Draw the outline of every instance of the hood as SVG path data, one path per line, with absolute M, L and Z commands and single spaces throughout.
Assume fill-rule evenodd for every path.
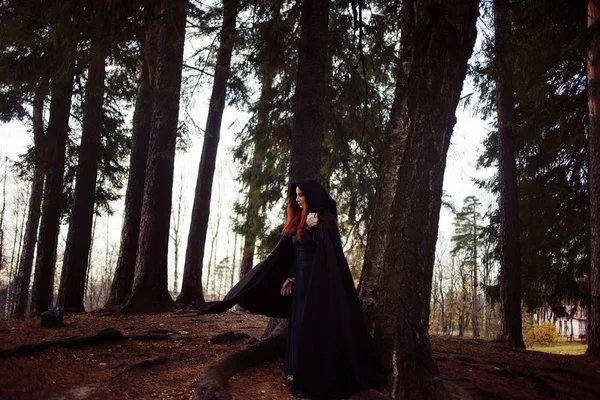
M 320 213 L 327 212 L 333 215 L 337 219 L 338 216 L 336 203 L 326 190 L 322 187 L 320 183 L 313 179 L 305 179 L 294 182 L 292 182 L 288 194 L 290 196 L 296 196 L 296 187 L 300 188 L 304 195 L 310 208 L 310 211 Z

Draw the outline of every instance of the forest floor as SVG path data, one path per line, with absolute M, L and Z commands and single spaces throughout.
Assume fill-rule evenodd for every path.
M 265 317 L 234 312 L 217 315 L 198 315 L 194 312 L 184 310 L 176 312 L 148 315 L 108 315 L 90 314 L 65 317 L 65 326 L 55 329 L 41 328 L 39 319 L 20 321 L 0 321 L 0 399 L 189 399 L 196 386 L 195 377 L 201 368 L 216 361 L 231 352 L 245 347 L 260 338 L 267 322 Z M 583 355 L 562 355 L 512 349 L 487 341 L 433 336 L 432 341 L 433 351 L 443 379 L 454 399 L 600 399 L 600 361 Z M 277 400 L 293 399 L 283 381 L 282 361 L 274 361 L 250 369 L 229 380 L 232 399 L 252 400 L 256 399 Z M 75 347 L 29 347 L 24 350 L 27 354 L 12 354 L 16 346 L 91 334 L 106 328 L 114 328 L 126 336 Z M 211 337 L 226 332 L 239 333 L 236 341 L 220 344 L 211 343 Z M 374 392 L 367 395 L 353 398 L 384 399 Z

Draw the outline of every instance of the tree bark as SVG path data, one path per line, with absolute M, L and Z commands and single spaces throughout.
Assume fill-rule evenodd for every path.
M 236 33 L 236 21 L 238 6 L 238 0 L 223 0 L 223 21 L 212 92 L 209 106 L 209 110 L 197 180 L 190 228 L 188 239 L 181 292 L 177 298 L 177 302 L 188 304 L 193 303 L 199 305 L 205 302 L 202 286 L 202 271 L 209 216 L 214 173 L 222 119 L 229 77 L 232 51 Z
M 63 188 L 63 178 L 65 162 L 65 150 L 68 137 L 71 100 L 73 88 L 73 73 L 69 71 L 58 77 L 52 86 L 52 95 L 50 107 L 50 117 L 47 130 L 47 140 L 53 142 L 49 150 L 52 159 L 51 168 L 46 174 L 42 211 L 32 295 L 31 312 L 37 314 L 45 311 L 52 306 L 54 290 L 54 282 L 56 255 L 61 213 L 63 206 L 62 192 Z
M 390 197 L 382 199 L 378 193 L 379 204 L 374 207 L 382 214 L 374 214 L 373 221 L 387 221 L 379 227 L 386 237 L 374 239 L 373 235 L 379 234 L 374 223 L 369 230 L 369 243 L 375 240 L 386 245 L 371 244 L 371 251 L 377 248 L 383 251 L 382 255 L 371 253 L 361 279 L 368 279 L 361 287 L 363 304 L 375 309 L 370 313 L 375 342 L 380 352 L 384 369 L 388 373 L 390 398 L 398 399 L 449 398 L 448 394 L 442 383 L 434 360 L 428 335 L 429 309 L 444 169 L 452 131 L 456 120 L 455 113 L 476 34 L 476 22 L 478 14 L 478 0 L 437 1 L 405 0 L 402 4 L 400 55 L 394 109 L 386 132 L 392 136 L 384 154 L 384 162 L 399 168 L 386 170 L 381 173 L 397 174 L 395 188 L 388 193 Z M 379 188 L 385 179 L 380 177 Z
M 8 177 L 8 172 L 7 174 L 8 166 L 8 157 L 5 157 L 4 168 L 4 173 L 2 179 L 3 184 L 2 195 L 2 207 L 0 210 L 0 272 L 4 267 L 4 218 L 6 206 L 6 185 Z
M 164 0 L 159 37 L 159 53 L 154 86 L 155 96 L 144 187 L 144 194 L 136 259 L 135 276 L 131 296 L 119 311 L 129 313 L 166 311 L 172 307 L 173 301 L 168 291 L 168 249 L 174 162 L 178 117 L 187 9 L 188 3 L 184 0 L 168 1 Z
M 591 296 L 588 317 L 588 346 L 586 354 L 594 356 L 600 356 L 600 63 L 599 59 L 600 55 L 600 13 L 597 2 L 593 0 L 588 0 L 588 29 L 587 74 L 588 84 L 587 88 L 588 100 L 588 131 L 589 153 L 590 162 L 589 167 L 591 247 L 591 255 L 589 281 Z
M 270 132 L 270 128 L 269 113 L 271 109 L 274 94 L 272 86 L 276 70 L 272 67 L 270 58 L 266 58 L 261 70 L 261 92 L 257 117 L 257 123 L 255 135 L 254 148 L 251 164 L 251 167 L 255 172 L 261 169 L 264 162 L 264 157 Z M 244 237 L 244 242 L 239 275 L 240 280 L 248 271 L 252 270 L 255 251 L 256 239 L 259 231 L 264 228 L 264 224 L 259 219 L 261 205 L 261 185 L 257 182 L 253 180 L 249 182 L 245 225 L 246 233 Z M 271 29 L 281 20 L 278 6 L 275 15 L 271 21 L 269 34 L 274 34 L 275 29 Z M 270 54 L 271 48 L 268 44 L 265 53 Z
M 473 283 L 473 289 L 472 293 L 473 297 L 472 302 L 472 322 L 473 338 L 480 338 L 479 323 L 479 311 L 478 290 L 478 286 L 477 255 L 477 211 L 474 205 L 473 216 Z
M 239 279 L 246 275 L 253 267 L 254 254 L 257 234 L 253 231 L 245 234 L 239 275 Z M 259 207 L 257 207 L 256 200 L 249 196 L 255 194 L 251 184 L 249 190 L 248 209 L 246 212 L 246 219 L 245 228 L 249 230 L 253 229 L 253 224 L 259 219 Z
M 323 134 L 324 96 L 325 90 L 325 59 L 327 44 L 327 36 L 329 1 L 305 0 L 302 6 L 300 33 L 302 43 L 299 49 L 298 77 L 294 103 L 295 103 L 292 133 L 292 144 L 290 164 L 290 181 L 306 178 L 319 179 Z M 194 393 L 193 399 L 230 399 L 226 388 L 228 379 L 242 369 L 261 362 L 267 358 L 282 356 L 285 350 L 284 339 L 287 333 L 287 319 L 279 319 L 271 318 L 261 341 L 248 349 L 233 354 L 217 364 L 204 368 L 198 376 L 198 387 Z M 307 152 L 302 146 L 311 145 L 314 152 Z M 323 74 L 321 76 L 310 76 L 310 72 Z M 311 48 L 308 43 L 319 50 Z M 321 92 L 320 97 L 314 95 Z M 302 114 L 303 120 L 297 113 Z
M 502 330 L 498 339 L 512 347 L 525 348 L 522 333 L 521 300 L 521 280 L 520 225 L 518 215 L 517 190 L 516 153 L 514 135 L 511 125 L 514 112 L 513 87 L 510 76 L 509 68 L 504 62 L 511 35 L 511 24 L 509 18 L 509 5 L 508 0 L 494 0 L 495 41 L 496 61 L 498 65 L 496 91 L 498 135 L 498 160 L 499 204 L 500 226 L 499 230 L 500 264 L 500 303 L 502 319 Z
M 74 198 L 70 218 L 60 286 L 57 301 L 57 305 L 63 308 L 65 312 L 75 313 L 84 312 L 84 295 L 92 233 L 97 178 L 104 110 L 105 77 L 106 57 L 108 46 L 103 32 L 107 27 L 107 10 L 104 2 L 99 2 L 97 10 L 93 10 L 92 22 L 95 26 L 93 33 L 96 39 L 92 41 L 91 49 L 92 57 L 88 62 L 88 76 L 86 89 L 81 141 L 76 176 Z
M 301 7 L 300 36 L 296 90 L 294 97 L 294 110 L 290 158 L 289 181 L 309 178 L 320 180 L 321 154 L 323 149 L 326 79 L 326 71 L 327 37 L 330 1 L 305 0 Z M 263 336 L 287 335 L 288 320 L 271 318 Z M 305 147 L 310 145 L 310 151 Z
M 326 72 L 327 38 L 330 1 L 306 0 L 301 5 L 300 35 L 296 91 L 294 97 L 294 110 L 290 156 L 289 181 L 310 178 L 318 181 L 320 177 L 321 161 L 321 154 L 323 149 L 326 79 Z M 277 319 L 271 318 L 265 332 L 265 337 L 277 332 L 282 335 L 287 335 L 287 319 Z
M 320 174 L 322 146 L 325 123 L 325 112 L 326 68 L 328 28 L 330 0 L 304 0 L 301 5 L 300 36 L 298 54 L 298 67 L 296 88 L 294 98 L 294 107 L 290 162 L 290 182 L 306 178 L 313 178 L 319 180 Z
M 111 286 L 109 298 L 104 308 L 109 309 L 125 303 L 131 294 L 134 278 L 136 257 L 142 210 L 150 134 L 153 116 L 152 109 L 154 101 L 153 86 L 153 78 L 156 70 L 159 21 L 160 8 L 148 5 L 143 52 L 140 62 L 140 74 L 137 85 L 136 105 L 134 113 L 132 138 L 128 180 L 126 191 L 124 218 L 121 233 L 121 241 L 117 265 Z
M 391 239 L 389 222 L 391 217 L 393 194 L 397 191 L 400 168 L 405 149 L 407 132 L 402 129 L 403 102 L 402 93 L 406 92 L 408 81 L 398 80 L 393 104 L 390 114 L 390 119 L 384 133 L 384 139 L 381 147 L 384 152 L 378 173 L 373 217 L 371 218 L 368 230 L 367 241 L 361 274 L 357 291 L 361 301 L 366 323 L 372 333 L 374 328 L 379 298 L 379 283 L 384 262 L 383 257 Z
M 33 264 L 35 248 L 37 241 L 38 229 L 40 220 L 42 199 L 44 188 L 44 168 L 46 160 L 44 156 L 44 139 L 45 133 L 43 117 L 43 113 L 45 98 L 47 94 L 47 82 L 41 82 L 38 87 L 34 96 L 33 111 L 33 122 L 35 165 L 31 186 L 24 242 L 20 257 L 19 270 L 16 278 L 15 293 L 15 302 L 12 314 L 13 318 L 20 319 L 26 315 L 29 298 L 29 289 Z

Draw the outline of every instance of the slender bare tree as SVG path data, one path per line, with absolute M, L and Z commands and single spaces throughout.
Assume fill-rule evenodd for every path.
M 178 302 L 189 304 L 194 303 L 199 305 L 205 302 L 202 286 L 202 274 L 205 246 L 207 234 L 214 174 L 222 120 L 230 71 L 231 59 L 236 33 L 236 21 L 239 4 L 239 0 L 223 0 L 223 19 L 212 90 L 202 150 L 197 179 L 186 252 L 182 289 L 177 299 Z

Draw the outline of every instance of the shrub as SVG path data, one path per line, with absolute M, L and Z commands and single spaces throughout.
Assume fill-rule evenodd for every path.
M 558 343 L 560 340 L 560 334 L 556 331 L 554 323 L 549 322 L 544 322 L 538 326 L 535 325 L 526 330 L 525 335 L 525 341 L 527 345 L 537 344 L 538 345 L 549 345 Z

